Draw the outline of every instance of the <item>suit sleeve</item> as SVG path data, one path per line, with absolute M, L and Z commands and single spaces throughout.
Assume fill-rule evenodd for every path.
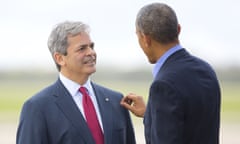
M 34 102 L 30 100 L 25 103 L 22 109 L 20 120 L 17 132 L 17 136 L 16 143 L 19 144 L 48 144 L 47 139 L 47 131 L 45 123 L 43 114 L 38 106 L 36 101 Z
M 151 142 L 154 144 L 177 144 L 175 143 L 182 144 L 183 142 L 183 138 L 182 134 L 183 134 L 184 117 L 182 99 L 181 95 L 180 95 L 174 87 L 167 83 L 163 82 L 155 82 L 152 86 L 150 92 L 150 102 L 152 123 L 151 128 Z

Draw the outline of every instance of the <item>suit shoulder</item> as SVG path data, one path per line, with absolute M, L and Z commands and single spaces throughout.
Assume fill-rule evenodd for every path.
M 101 89 L 103 91 L 105 92 L 103 93 L 110 93 L 112 95 L 122 96 L 123 94 L 120 92 L 109 88 L 105 86 L 100 85 L 95 83 L 92 83 L 94 87 L 94 88 Z
M 51 98 L 51 94 L 52 95 L 55 88 L 55 85 L 53 84 L 51 85 L 50 85 L 44 88 L 43 89 L 36 93 L 28 99 L 27 99 L 25 103 L 36 103 L 34 102 L 40 103 L 44 103 L 44 102 L 49 100 Z

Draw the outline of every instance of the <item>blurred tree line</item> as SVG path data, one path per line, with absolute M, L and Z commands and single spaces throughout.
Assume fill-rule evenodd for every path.
M 107 81 L 126 81 L 141 82 L 148 81 L 146 82 L 152 81 L 152 77 L 151 68 L 142 67 L 140 68 L 132 69 L 126 70 L 128 69 L 119 69 L 108 67 L 102 67 L 104 66 L 97 68 L 97 72 L 92 75 L 92 79 L 94 80 Z M 35 70 L 25 70 L 5 71 L 0 71 L 0 83 L 4 82 L 19 81 L 26 81 L 24 82 L 33 81 L 55 81 L 58 76 L 58 72 L 56 71 L 49 71 L 39 70 L 33 69 Z M 240 82 L 240 67 L 231 67 L 233 68 L 223 69 L 215 69 L 218 77 L 220 81 L 225 82 Z

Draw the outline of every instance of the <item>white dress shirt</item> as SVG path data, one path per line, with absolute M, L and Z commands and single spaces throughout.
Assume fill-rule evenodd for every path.
M 61 81 L 65 87 L 71 95 L 73 99 L 83 116 L 86 120 L 83 107 L 82 102 L 82 95 L 80 91 L 79 93 L 79 88 L 82 86 L 86 88 L 87 88 L 88 92 L 93 103 L 97 114 L 98 120 L 103 131 L 101 115 L 100 114 L 98 105 L 96 97 L 90 81 L 90 79 L 88 79 L 86 83 L 84 85 L 80 85 L 77 83 L 69 79 L 60 73 L 59 72 L 59 77 Z

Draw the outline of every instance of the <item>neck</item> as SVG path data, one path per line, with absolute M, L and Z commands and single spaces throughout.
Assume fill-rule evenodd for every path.
M 68 73 L 62 70 L 61 69 L 60 73 L 69 79 L 79 84 L 80 85 L 82 85 L 86 83 L 89 77 L 89 75 L 78 74 Z
M 163 44 L 156 42 L 153 43 L 154 51 L 156 59 L 157 61 L 163 54 L 164 56 L 164 52 L 165 53 L 170 49 L 180 43 L 179 42 L 178 40 L 175 41 L 170 43 L 164 44 Z

